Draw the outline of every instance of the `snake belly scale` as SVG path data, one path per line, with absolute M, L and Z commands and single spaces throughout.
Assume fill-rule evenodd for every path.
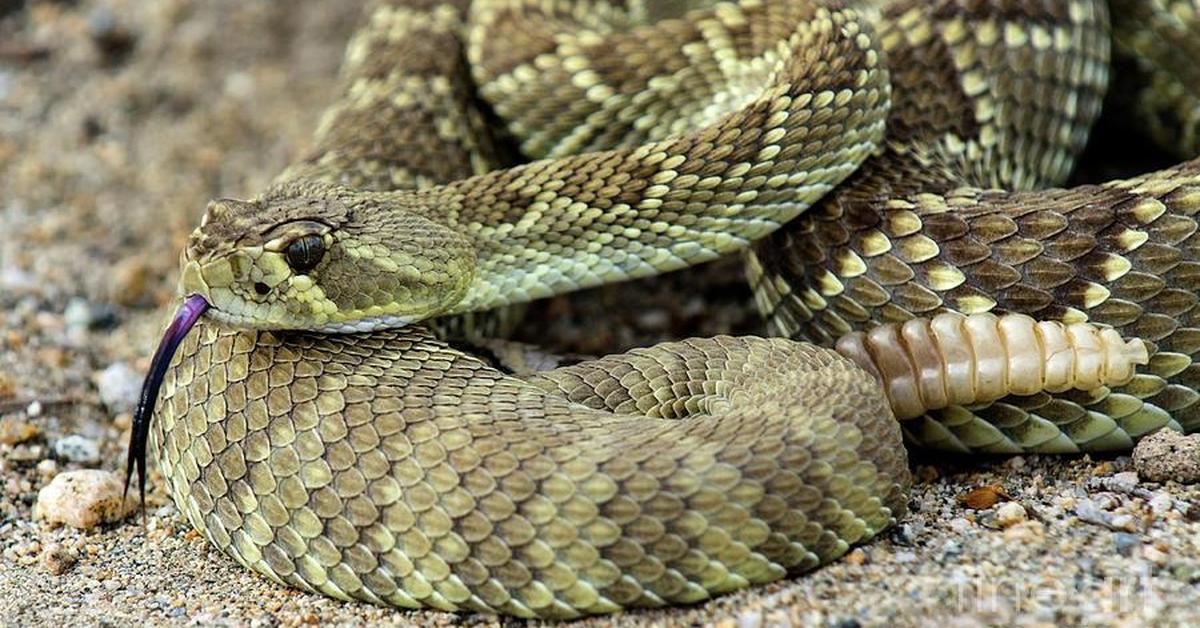
M 817 567 L 875 535 L 904 513 L 909 471 L 892 403 L 907 416 L 948 403 L 976 403 L 1027 390 L 1012 367 L 1045 358 L 1042 381 L 1038 399 L 1108 396 L 1109 385 L 1140 385 L 1132 365 L 1150 361 L 1137 324 L 1102 331 L 1068 315 L 1119 277 L 1117 260 L 1083 267 L 1092 284 L 1049 293 L 1066 325 L 981 314 L 982 270 L 956 283 L 976 291 L 901 312 L 862 295 L 924 295 L 955 283 L 939 243 L 963 236 L 952 216 L 974 234 L 1091 233 L 1104 209 L 1150 223 L 1170 215 L 1166 246 L 1188 257 L 1186 216 L 1199 206 L 1190 165 L 1104 188 L 1096 211 L 1066 212 L 1064 204 L 1096 190 L 1023 195 L 960 189 L 964 171 L 978 184 L 1032 187 L 1064 177 L 1085 138 L 1107 79 L 1107 13 L 1098 2 L 907 3 L 770 0 L 718 3 L 480 0 L 473 2 L 378 1 L 348 47 L 340 96 L 323 117 L 314 146 L 255 199 L 213 201 L 182 256 L 184 305 L 155 359 L 131 440 L 131 468 L 151 447 L 177 507 L 208 540 L 238 562 L 281 583 L 342 598 L 394 605 L 560 618 L 688 602 Z M 545 296 L 694 265 L 747 247 L 774 232 L 780 251 L 757 249 L 749 267 L 761 301 L 784 333 L 806 328 L 825 345 L 852 329 L 955 308 L 977 314 L 891 328 L 843 345 L 843 353 L 794 340 L 720 337 L 668 343 L 522 377 L 505 374 L 447 344 L 417 322 L 513 306 Z M 960 31 L 990 21 L 998 43 L 986 67 L 1000 73 L 1006 53 L 1028 50 L 1055 102 L 1030 111 L 980 105 L 988 73 L 964 73 L 964 90 L 951 89 L 954 63 L 969 64 Z M 979 236 L 983 253 L 1070 266 L 1074 258 Z M 830 235 L 876 208 L 887 208 L 886 227 L 852 239 Z M 1031 354 L 1011 342 L 977 344 L 1005 332 L 1037 340 Z M 905 270 L 882 255 L 890 250 L 907 265 L 941 260 L 942 270 Z M 957 329 L 980 350 L 948 358 Z M 945 64 L 942 74 L 909 71 L 905 58 Z M 908 367 L 921 382 L 920 395 L 895 384 Z M 947 332 L 932 350 L 904 339 Z M 978 379 L 997 372 L 1005 387 Z M 1127 250 L 1138 237 L 1114 235 Z M 1066 371 L 1048 365 L 1069 355 Z

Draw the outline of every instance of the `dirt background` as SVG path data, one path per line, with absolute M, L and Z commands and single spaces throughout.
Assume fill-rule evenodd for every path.
M 174 291 L 177 254 L 209 198 L 251 195 L 303 148 L 330 91 L 346 38 L 358 20 L 360 1 L 172 0 L 35 1 L 0 0 L 0 418 L 35 430 L 31 438 L 0 445 L 0 625 L 101 625 L 496 624 L 488 617 L 404 611 L 336 601 L 287 589 L 257 577 L 212 549 L 175 513 L 160 485 L 152 485 L 146 533 L 135 520 L 84 532 L 50 526 L 31 517 L 37 493 L 59 471 L 78 468 L 122 469 L 130 417 L 120 404 L 101 401 L 102 372 L 144 372 Z M 956 626 L 1003 624 L 1181 625 L 1197 618 L 1200 577 L 1200 495 L 1195 488 L 1138 482 L 1127 459 L 1025 457 L 990 460 L 918 459 L 910 516 L 881 539 L 816 573 L 738 593 L 692 608 L 636 612 L 590 622 L 665 626 L 710 624 L 751 628 L 802 623 L 843 627 L 940 623 Z M 762 332 L 736 265 L 728 262 L 681 277 L 598 291 L 535 305 L 521 335 L 559 350 L 601 353 L 680 336 Z M 1132 157 L 1122 148 L 1123 164 L 1091 155 L 1084 178 L 1146 168 L 1159 158 Z M 98 460 L 76 461 L 55 449 L 72 434 L 99 446 Z M 1009 499 L 993 507 L 972 509 L 962 500 L 994 485 Z M 65 573 L 54 574 L 45 549 L 52 546 L 69 558 Z M 1119 145 L 1128 139 L 1109 138 L 1100 127 L 1098 144 Z

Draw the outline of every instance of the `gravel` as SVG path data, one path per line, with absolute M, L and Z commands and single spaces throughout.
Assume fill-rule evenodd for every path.
M 34 505 L 62 514 L 49 495 L 85 474 L 94 479 L 76 499 L 110 498 L 119 489 L 133 401 L 172 298 L 179 250 L 210 197 L 251 195 L 303 147 L 330 92 L 329 85 L 360 3 L 145 0 L 83 0 L 0 4 L 0 257 L 0 626 L 97 625 L 500 625 L 496 618 L 383 608 L 297 592 L 251 574 L 211 547 L 168 502 L 161 477 L 151 467 L 145 529 L 122 511 L 83 529 L 33 518 Z M 1002 624 L 1179 625 L 1195 622 L 1200 597 L 1200 489 L 1153 477 L 1144 457 L 1066 458 L 1032 456 L 962 459 L 918 454 L 909 514 L 894 529 L 827 568 L 688 608 L 651 610 L 580 622 L 585 625 L 762 627 L 801 624 L 845 627 L 942 623 L 955 626 Z M 517 337 L 562 352 L 597 354 L 689 335 L 763 332 L 736 262 L 723 262 L 686 273 L 537 303 Z M 96 445 L 100 470 L 91 456 L 70 456 L 58 446 L 73 437 Z

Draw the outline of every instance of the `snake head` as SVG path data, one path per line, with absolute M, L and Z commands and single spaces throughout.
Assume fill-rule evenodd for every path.
M 328 332 L 358 332 L 405 325 L 442 314 L 461 300 L 474 275 L 475 250 L 465 237 L 413 210 L 421 205 L 409 200 L 415 193 L 363 193 L 332 187 L 284 188 L 255 201 L 219 200 L 210 203 L 200 227 L 192 234 L 182 257 L 181 293 L 202 295 L 211 305 L 209 316 L 226 325 L 249 329 L 298 329 Z

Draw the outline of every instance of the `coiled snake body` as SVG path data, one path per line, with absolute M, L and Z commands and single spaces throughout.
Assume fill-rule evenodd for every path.
M 142 462 L 161 381 L 161 399 L 149 437 L 175 503 L 212 543 L 249 568 L 301 589 L 395 605 L 555 618 L 691 601 L 816 567 L 879 532 L 903 513 L 908 470 L 893 406 L 904 416 L 950 407 L 906 432 L 918 442 L 989 448 L 1068 442 L 1111 447 L 1163 424 L 1194 428 L 1175 390 L 1192 382 L 1190 313 L 1200 276 L 1192 239 L 1200 195 L 1193 163 L 1126 182 L 1059 192 L 983 192 L 964 184 L 1033 187 L 1065 177 L 1098 109 L 1107 79 L 1107 12 L 1101 2 L 837 2 L 753 0 L 688 9 L 675 3 L 528 2 L 517 0 L 425 3 L 379 3 L 348 48 L 341 98 L 326 112 L 314 148 L 256 200 L 213 202 L 184 254 L 182 288 L 188 298 L 155 359 L 131 444 L 130 466 Z M 945 311 L 1009 310 L 1074 324 L 1091 317 L 1118 330 L 1010 318 L 942 316 L 843 340 L 842 353 L 790 340 L 725 337 L 670 343 L 519 378 L 501 373 L 409 323 L 506 306 L 561 292 L 681 268 L 741 249 L 771 232 L 748 266 L 761 302 L 781 331 L 829 344 L 853 329 Z M 955 405 L 993 400 L 1010 392 L 1004 417 Z

